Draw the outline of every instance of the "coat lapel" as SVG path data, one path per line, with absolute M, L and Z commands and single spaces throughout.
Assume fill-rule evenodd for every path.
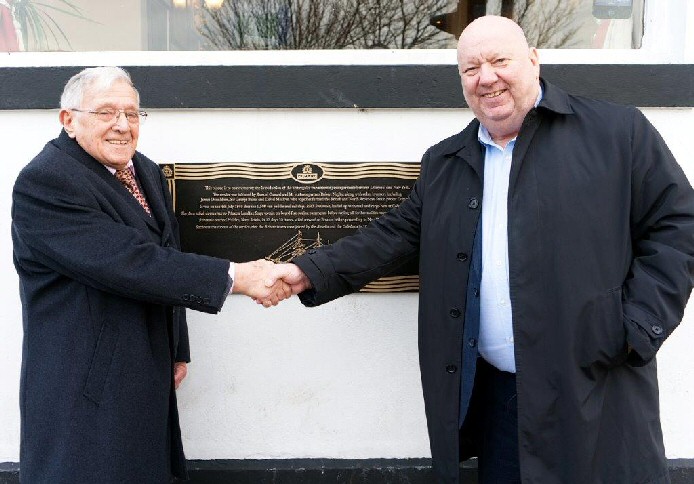
M 162 240 L 166 239 L 171 235 L 172 230 L 165 201 L 163 197 L 162 188 L 159 182 L 160 177 L 158 172 L 155 171 L 151 165 L 142 161 L 140 153 L 136 153 L 133 160 L 140 185 L 150 206 L 152 216 L 148 218 L 153 228 L 162 235 Z
M 534 107 L 525 117 L 521 130 L 517 137 L 515 145 L 513 149 L 512 162 L 509 183 L 509 195 L 513 191 L 519 176 L 520 170 L 531 142 L 540 124 L 541 119 Z
M 466 144 L 456 153 L 459 157 L 463 158 L 474 170 L 480 180 L 483 180 L 484 170 L 484 156 L 483 156 L 481 144 L 475 139 L 474 141 L 466 140 Z
M 132 209 L 136 211 L 140 217 L 147 225 L 153 231 L 158 234 L 160 233 L 160 229 L 156 219 L 154 210 L 152 206 L 153 204 L 151 200 L 150 193 L 153 190 L 148 190 L 144 187 L 148 179 L 147 175 L 143 175 L 136 165 L 135 169 L 137 181 L 138 181 L 152 212 L 152 215 L 147 214 L 143 208 L 134 196 L 112 175 L 113 180 L 123 189 L 125 198 Z
M 455 155 L 467 162 L 477 175 L 480 180 L 483 180 L 484 168 L 484 158 L 482 149 L 477 137 L 479 122 L 474 119 L 463 131 L 452 137 L 447 140 L 448 144 L 443 151 L 444 155 Z

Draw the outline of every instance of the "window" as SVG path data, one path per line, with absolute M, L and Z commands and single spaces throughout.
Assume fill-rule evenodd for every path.
M 455 47 L 456 37 L 469 21 L 484 14 L 500 14 L 514 18 L 525 30 L 531 44 L 540 48 L 611 48 L 628 49 L 641 47 L 644 19 L 644 0 L 113 0 L 98 2 L 91 0 L 0 0 L 0 51 L 166 51 L 320 49 L 435 49 Z

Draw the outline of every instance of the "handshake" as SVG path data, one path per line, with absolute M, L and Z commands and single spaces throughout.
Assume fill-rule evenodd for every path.
M 310 281 L 299 267 L 291 263 L 276 264 L 270 261 L 261 259 L 256 261 L 241 263 L 235 263 L 235 274 L 232 292 L 247 295 L 265 307 L 275 306 L 281 301 L 312 287 Z

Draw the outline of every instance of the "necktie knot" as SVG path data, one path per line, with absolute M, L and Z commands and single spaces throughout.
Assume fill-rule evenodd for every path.
M 133 174 L 129 167 L 116 170 L 115 175 L 116 179 L 118 179 L 142 206 L 146 213 L 151 215 L 151 210 L 143 194 L 140 190 Z

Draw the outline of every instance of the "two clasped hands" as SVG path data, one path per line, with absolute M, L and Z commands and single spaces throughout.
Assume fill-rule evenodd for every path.
M 281 301 L 312 287 L 310 281 L 299 267 L 291 263 L 284 263 L 276 264 L 267 260 L 261 259 L 254 261 L 235 264 L 235 274 L 232 292 L 249 296 L 265 307 L 275 306 Z

